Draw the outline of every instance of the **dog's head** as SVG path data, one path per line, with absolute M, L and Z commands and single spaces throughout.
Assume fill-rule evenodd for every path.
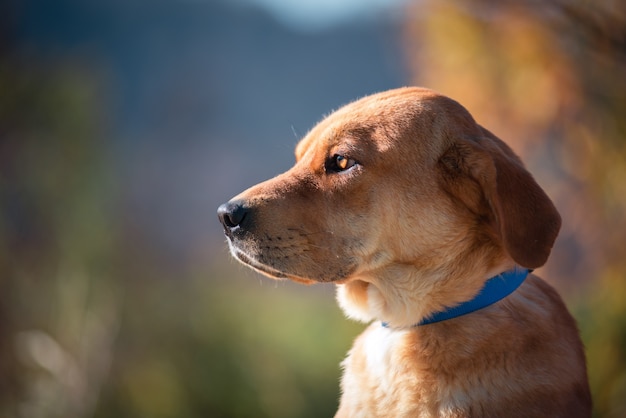
M 560 226 L 560 217 L 549 199 L 508 146 L 476 123 L 468 112 L 457 102 L 426 89 L 402 88 L 365 97 L 338 110 L 316 125 L 296 147 L 296 163 L 289 171 L 246 190 L 218 209 L 232 253 L 239 260 L 268 276 L 304 282 L 346 282 L 375 274 L 384 275 L 386 270 L 402 265 L 419 270 L 441 270 L 462 262 L 490 264 L 486 270 L 507 261 L 529 268 L 538 267 L 546 261 Z

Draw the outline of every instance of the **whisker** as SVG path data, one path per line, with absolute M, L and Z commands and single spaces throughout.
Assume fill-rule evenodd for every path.
M 313 248 L 324 249 L 328 248 L 328 247 L 316 245 L 308 243 L 307 242 L 307 246 Z M 303 252 L 307 252 L 309 250 L 305 249 L 302 249 Z
M 293 134 L 294 134 L 295 139 L 299 139 L 300 137 L 300 136 L 297 132 L 294 126 L 295 125 L 291 125 L 291 129 Z
M 297 232 L 300 236 L 305 236 L 321 234 L 327 234 L 334 235 L 334 231 L 326 230 L 326 231 L 306 232 L 306 233 L 301 231 L 301 230 L 293 228 L 287 228 L 287 231 L 293 232 Z

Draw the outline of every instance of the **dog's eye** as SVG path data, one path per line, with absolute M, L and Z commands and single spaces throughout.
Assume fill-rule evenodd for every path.
M 327 171 L 339 172 L 348 170 L 356 164 L 356 161 L 343 155 L 336 154 L 331 157 L 327 163 L 327 168 L 326 166 Z

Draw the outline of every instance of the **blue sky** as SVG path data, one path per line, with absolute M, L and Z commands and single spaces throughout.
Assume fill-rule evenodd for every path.
M 302 30 L 313 30 L 320 29 L 337 24 L 350 19 L 368 16 L 374 16 L 378 13 L 393 10 L 404 4 L 407 0 L 244 0 L 250 3 L 254 3 L 266 9 L 279 20 L 290 27 Z

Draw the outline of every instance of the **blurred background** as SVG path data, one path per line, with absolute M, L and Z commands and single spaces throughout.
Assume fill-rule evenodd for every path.
M 217 206 L 247 187 L 290 168 L 295 144 L 324 115 L 352 100 L 374 92 L 405 85 L 425 85 L 457 99 L 485 126 L 514 147 L 559 208 L 565 222 L 551 259 L 539 273 L 559 290 L 578 320 L 586 347 L 596 417 L 626 417 L 626 3 L 607 0 L 501 1 L 393 0 L 108 0 L 6 0 L 0 4 L 0 417 L 331 417 L 338 403 L 339 363 L 363 326 L 345 320 L 335 303 L 333 285 L 302 286 L 265 279 L 231 260 L 215 212 Z

